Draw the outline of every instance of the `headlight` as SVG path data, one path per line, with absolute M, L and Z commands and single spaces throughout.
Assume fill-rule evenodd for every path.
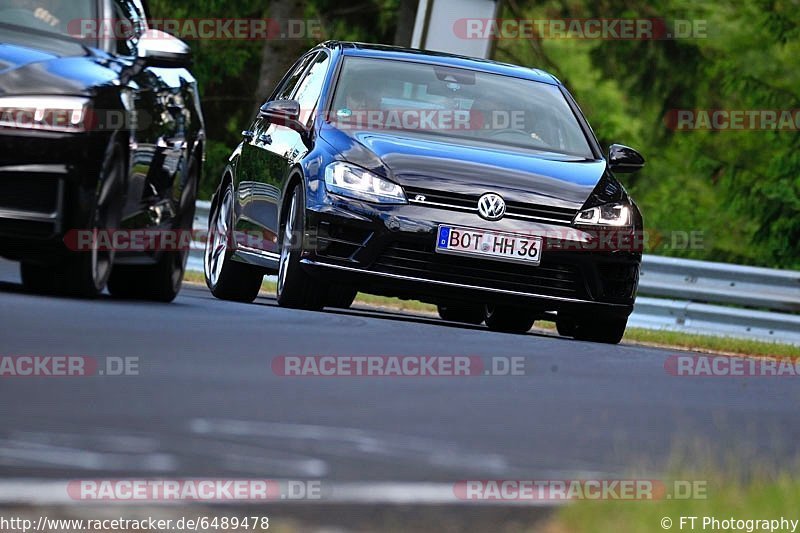
M 588 209 L 579 212 L 573 221 L 577 224 L 588 225 L 621 227 L 631 225 L 631 209 L 629 205 L 618 203 L 611 203 Z
M 325 172 L 325 180 L 326 188 L 329 192 L 366 201 L 385 204 L 406 204 L 407 200 L 402 187 L 392 182 L 379 177 L 372 173 L 355 165 L 343 162 L 334 162 L 327 166 Z
M 10 128 L 68 132 L 81 132 L 86 130 L 90 106 L 90 99 L 78 97 L 44 96 L 26 96 L 24 97 L 0 97 L 0 127 Z

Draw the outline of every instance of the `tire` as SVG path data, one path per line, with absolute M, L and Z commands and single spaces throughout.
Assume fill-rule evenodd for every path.
M 250 303 L 254 301 L 258 295 L 265 272 L 253 266 L 233 260 L 233 237 L 231 229 L 231 225 L 233 210 L 233 189 L 231 184 L 227 183 L 221 194 L 220 199 L 212 211 L 209 221 L 209 228 L 204 255 L 204 271 L 206 283 L 212 294 L 219 299 L 239 302 Z
M 20 274 L 23 286 L 27 291 L 44 294 L 53 293 L 57 291 L 57 282 L 55 269 L 48 266 L 24 262 L 20 264 Z
M 570 317 L 557 317 L 556 322 L 556 328 L 559 334 L 559 335 L 567 337 L 574 337 L 576 330 L 576 323 L 574 319 Z
M 105 289 L 111 274 L 115 252 L 94 246 L 91 250 L 66 251 L 59 261 L 45 265 L 21 263 L 21 275 L 24 287 L 35 292 L 58 294 L 82 298 L 95 298 Z M 104 232 L 117 229 L 121 219 L 125 172 L 122 148 L 112 141 L 107 147 L 102 164 L 89 218 L 82 222 L 78 222 L 78 231 Z
M 610 344 L 618 344 L 621 340 L 624 334 L 627 324 L 628 317 L 608 319 L 602 319 L 583 317 L 575 322 L 574 338 L 578 340 L 596 342 Z
M 91 251 L 71 253 L 67 255 L 65 263 L 58 274 L 60 288 L 68 295 L 86 298 L 95 298 L 105 289 L 111 274 L 115 252 L 111 250 L 99 250 L 95 246 Z M 112 142 L 106 151 L 95 198 L 95 203 L 89 225 L 91 230 L 104 231 L 117 229 L 120 223 L 123 204 L 125 169 L 122 148 L 117 144 Z
M 487 326 L 490 330 L 498 332 L 522 334 L 527 333 L 534 324 L 535 318 L 533 314 L 518 308 L 498 306 L 486 306 L 485 313 L 485 321 Z
M 345 309 L 349 309 L 355 300 L 357 294 L 357 290 L 351 287 L 343 285 L 333 285 L 329 288 L 325 306 L 327 307 Z
M 297 184 L 292 193 L 288 206 L 286 217 L 282 224 L 281 239 L 281 253 L 279 267 L 277 287 L 277 302 L 282 307 L 309 310 L 321 310 L 325 305 L 329 290 L 328 286 L 311 276 L 303 270 L 300 261 L 304 245 L 303 238 L 305 231 L 305 205 L 302 184 Z
M 474 305 L 464 304 L 462 305 L 438 305 L 437 308 L 440 318 L 447 321 L 458 322 L 475 325 L 479 325 L 483 323 L 485 319 L 485 307 L 481 305 Z
M 143 299 L 167 303 L 173 301 L 180 291 L 190 250 L 170 250 L 162 252 L 159 261 L 154 265 L 116 265 L 108 282 L 108 289 L 112 296 L 127 299 Z M 180 233 L 191 230 L 194 217 L 198 175 L 198 162 L 193 159 L 189 167 L 187 183 L 182 192 L 180 203 L 180 218 L 175 229 Z M 175 242 L 184 242 L 182 237 Z

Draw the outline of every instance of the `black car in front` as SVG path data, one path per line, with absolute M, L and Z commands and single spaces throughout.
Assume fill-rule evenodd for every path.
M 92 297 L 108 286 L 113 296 L 171 301 L 180 289 L 188 252 L 187 247 L 130 246 L 133 231 L 174 232 L 191 231 L 197 189 L 203 164 L 205 135 L 196 81 L 186 68 L 191 62 L 190 49 L 178 39 L 148 27 L 145 7 L 140 0 L 72 0 L 68 2 L 21 0 L 0 0 L 0 256 L 20 262 L 23 284 L 30 290 Z
M 418 299 L 438 305 L 442 318 L 478 324 L 485 321 L 490 330 L 526 332 L 537 318 L 556 319 L 560 333 L 589 341 L 619 342 L 635 299 L 641 255 L 642 216 L 613 173 L 639 170 L 645 161 L 634 150 L 615 144 L 606 159 L 578 106 L 557 79 L 542 71 L 448 55 L 356 43 L 329 42 L 303 56 L 279 84 L 235 150 L 212 203 L 211 233 L 206 252 L 206 279 L 214 295 L 247 302 L 255 298 L 264 272 L 277 272 L 277 298 L 281 306 L 309 309 L 350 306 L 356 291 Z

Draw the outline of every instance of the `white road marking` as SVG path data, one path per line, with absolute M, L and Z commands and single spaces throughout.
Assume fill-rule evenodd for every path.
M 498 454 L 477 453 L 464 450 L 454 443 L 387 432 L 329 426 L 201 418 L 192 420 L 189 425 L 191 431 L 196 434 L 205 435 L 217 435 L 310 441 L 322 444 L 320 451 L 324 453 L 334 455 L 360 457 L 367 455 L 420 460 L 430 465 L 496 474 L 507 472 L 509 468 L 506 460 Z
M 23 465 L 36 465 L 57 466 L 90 470 L 125 470 L 131 468 L 148 472 L 163 472 L 175 470 L 176 465 L 174 457 L 169 454 L 160 453 L 130 454 L 110 453 L 100 452 L 62 446 L 55 446 L 22 440 L 0 439 L 0 464 L 16 466 Z
M 563 501 L 467 501 L 455 497 L 453 483 L 387 482 L 323 482 L 324 496 L 319 500 L 292 500 L 290 505 L 304 504 L 381 505 L 419 505 L 512 506 L 552 507 L 568 503 Z M 145 505 L 193 505 L 193 502 L 112 501 L 94 502 L 80 502 L 71 498 L 66 490 L 70 480 L 51 480 L 20 478 L 0 480 L 0 505 L 94 505 L 140 506 Z M 214 505 L 242 505 L 241 501 L 230 500 L 212 503 Z M 266 502 L 272 506 L 290 501 L 277 499 Z M 290 480 L 275 480 L 283 485 Z

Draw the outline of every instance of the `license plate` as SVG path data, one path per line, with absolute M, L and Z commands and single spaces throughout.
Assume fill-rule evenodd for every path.
M 436 252 L 463 255 L 476 256 L 491 259 L 519 262 L 536 265 L 540 264 L 541 258 L 543 241 L 541 237 L 469 228 L 439 225 Z

